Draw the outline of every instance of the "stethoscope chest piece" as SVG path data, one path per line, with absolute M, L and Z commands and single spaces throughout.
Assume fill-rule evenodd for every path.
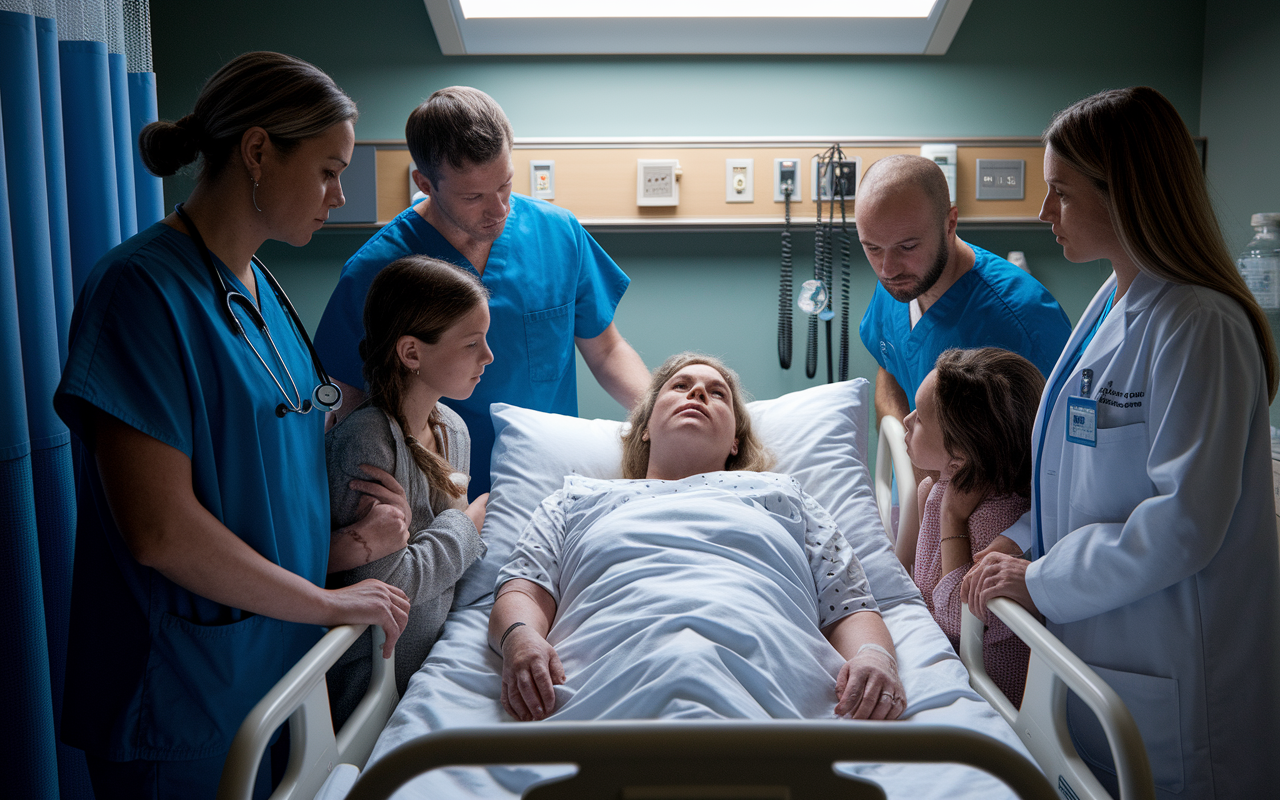
M 261 272 L 281 304 L 308 351 L 320 382 L 314 389 L 310 400 L 301 398 L 291 372 L 275 344 L 263 315 L 257 306 L 242 293 L 228 286 L 214 263 L 210 252 L 194 223 L 184 211 L 181 203 L 174 209 L 188 230 L 209 272 L 214 288 L 222 292 L 223 304 L 233 331 L 243 339 L 286 400 L 275 407 L 275 416 L 283 418 L 290 412 L 305 414 L 315 407 L 332 412 L 341 406 L 341 391 L 324 370 L 314 346 L 292 304 L 270 271 L 254 256 L 251 261 Z M 275 372 L 248 336 L 233 307 L 238 305 L 263 335 L 293 392 L 292 399 Z
M 325 411 L 336 411 L 342 406 L 342 393 L 338 386 L 332 383 L 321 383 L 313 389 L 312 400 L 314 405 Z

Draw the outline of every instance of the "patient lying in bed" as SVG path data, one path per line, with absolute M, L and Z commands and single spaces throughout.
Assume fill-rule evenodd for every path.
M 770 718 L 819 718 L 830 715 L 893 720 L 907 707 L 891 641 L 857 559 L 828 514 L 789 477 L 763 472 L 770 460 L 754 436 L 736 375 L 714 359 L 682 353 L 660 367 L 624 441 L 624 481 L 568 477 L 563 488 L 542 503 L 501 573 L 489 627 L 490 645 L 503 656 L 502 704 L 517 719 Z

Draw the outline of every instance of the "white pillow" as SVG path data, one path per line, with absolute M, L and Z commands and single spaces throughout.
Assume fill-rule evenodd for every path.
M 867 465 L 869 383 L 861 378 L 813 387 L 772 399 L 748 404 L 758 433 L 777 459 L 774 471 L 793 475 L 804 489 L 830 512 L 860 559 L 879 605 L 884 608 L 919 592 L 894 554 L 875 507 L 870 471 Z M 464 607 L 485 599 L 492 591 L 499 571 L 541 500 L 562 487 L 564 475 L 577 474 L 597 478 L 621 478 L 621 431 L 624 423 L 606 420 L 585 420 L 497 403 L 490 406 L 496 439 L 492 456 L 492 489 L 482 535 L 488 546 L 487 556 L 469 569 L 456 588 L 454 607 Z

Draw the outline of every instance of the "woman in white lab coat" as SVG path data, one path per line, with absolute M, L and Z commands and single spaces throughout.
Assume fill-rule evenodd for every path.
M 1274 797 L 1273 761 L 1280 753 L 1280 562 L 1272 491 L 1268 406 L 1278 387 L 1276 350 L 1265 317 L 1235 268 L 1216 224 L 1193 142 L 1173 105 L 1152 88 L 1102 92 L 1060 112 L 1046 132 L 1045 177 L 1049 187 L 1040 218 L 1050 223 L 1068 261 L 1110 260 L 1114 270 L 1083 315 L 1047 384 L 1033 432 L 1033 563 L 997 554 L 985 559 L 966 577 L 963 596 L 981 616 L 990 597 L 1008 596 L 1046 617 L 1050 629 L 1107 680 L 1133 712 L 1147 749 L 1159 797 Z M 1078 749 L 1104 784 L 1114 785 L 1111 759 L 1099 724 L 1074 695 L 1068 703 L 1068 718 Z

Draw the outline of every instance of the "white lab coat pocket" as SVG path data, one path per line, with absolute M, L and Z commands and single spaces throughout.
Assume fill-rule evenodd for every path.
M 1065 446 L 1072 450 L 1070 502 L 1073 511 L 1068 529 L 1073 530 L 1091 523 L 1124 523 L 1138 504 L 1154 494 L 1154 487 L 1145 469 L 1150 449 L 1147 437 L 1147 422 L 1112 428 L 1098 428 L 1096 447 L 1069 443 Z
M 1090 665 L 1120 696 L 1135 719 L 1149 758 L 1154 782 L 1157 788 L 1171 792 L 1181 792 L 1184 784 L 1183 759 L 1178 682 L 1174 679 L 1108 669 Z M 1067 718 L 1073 741 L 1082 758 L 1093 767 L 1114 775 L 1115 767 L 1103 728 L 1091 711 L 1074 693 L 1068 693 Z

